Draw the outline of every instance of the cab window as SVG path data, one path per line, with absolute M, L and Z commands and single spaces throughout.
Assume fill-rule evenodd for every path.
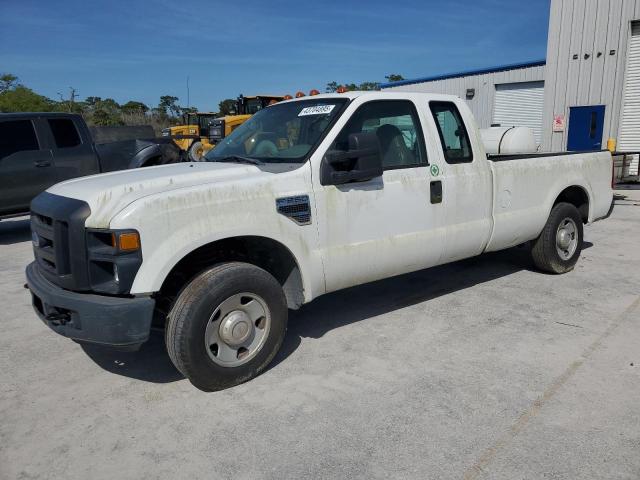
M 437 127 L 443 150 L 446 163 L 450 164 L 463 163 L 467 163 L 473 161 L 473 155 L 468 134 L 463 121 L 457 108 L 454 103 L 448 102 L 430 102 L 430 108 Z
M 428 165 L 427 157 L 423 138 L 417 113 L 412 102 L 401 100 L 370 101 L 363 105 L 357 110 L 337 137 L 331 149 L 347 151 L 348 147 L 348 141 L 349 135 L 354 133 L 373 132 L 378 138 L 381 147 L 383 168 L 387 170 L 392 169 L 418 167 Z
M 0 122 L 0 158 L 7 157 L 17 152 L 39 150 L 39 145 L 34 128 L 31 120 L 14 120 L 8 121 Z
M 81 143 L 80 137 L 72 119 L 58 118 L 56 119 L 48 119 L 48 123 L 53 134 L 57 148 L 61 149 L 74 147 L 80 145 Z

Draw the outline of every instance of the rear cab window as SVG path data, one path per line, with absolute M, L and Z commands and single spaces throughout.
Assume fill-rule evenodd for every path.
M 0 122 L 0 158 L 4 158 L 18 152 L 40 150 L 39 144 L 33 124 L 31 120 L 12 120 Z
M 455 104 L 451 102 L 446 102 L 434 101 L 429 103 L 430 108 L 436 125 L 444 154 L 445 161 L 450 164 L 469 163 L 473 161 L 473 154 L 469 137 L 463 120 Z
M 58 149 L 71 148 L 81 144 L 81 140 L 73 120 L 66 118 L 55 118 L 53 119 L 48 119 L 48 123 L 54 137 L 55 143 Z

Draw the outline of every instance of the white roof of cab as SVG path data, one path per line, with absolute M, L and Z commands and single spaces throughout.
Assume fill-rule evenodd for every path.
M 343 93 L 329 93 L 312 96 L 306 96 L 283 101 L 278 103 L 292 102 L 305 100 L 318 99 L 347 98 L 352 100 L 361 96 L 384 97 L 398 98 L 404 96 L 425 96 L 436 99 L 447 99 L 460 98 L 452 95 L 435 94 L 419 92 L 407 92 L 391 90 L 392 91 L 380 91 L 375 90 L 371 91 L 350 91 Z

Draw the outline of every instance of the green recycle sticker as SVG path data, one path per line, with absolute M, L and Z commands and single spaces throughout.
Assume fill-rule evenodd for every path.
M 433 164 L 430 168 L 431 175 L 434 176 L 434 177 L 439 175 L 439 168 L 437 165 Z

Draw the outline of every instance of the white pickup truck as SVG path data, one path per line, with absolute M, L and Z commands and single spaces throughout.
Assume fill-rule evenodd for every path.
M 288 312 L 328 292 L 531 242 L 533 261 L 540 270 L 555 273 L 570 272 L 580 256 L 584 224 L 606 217 L 612 207 L 612 160 L 608 151 L 575 154 L 487 157 L 474 120 L 465 103 L 456 97 L 403 92 L 351 92 L 302 98 L 273 105 L 257 113 L 207 155 L 205 161 L 102 174 L 57 184 L 33 200 L 31 217 L 35 258 L 26 273 L 36 313 L 54 330 L 77 341 L 98 343 L 123 348 L 137 348 L 148 339 L 152 324 L 165 327 L 167 351 L 178 369 L 198 388 L 209 391 L 234 385 L 258 375 L 273 359 L 285 336 Z

